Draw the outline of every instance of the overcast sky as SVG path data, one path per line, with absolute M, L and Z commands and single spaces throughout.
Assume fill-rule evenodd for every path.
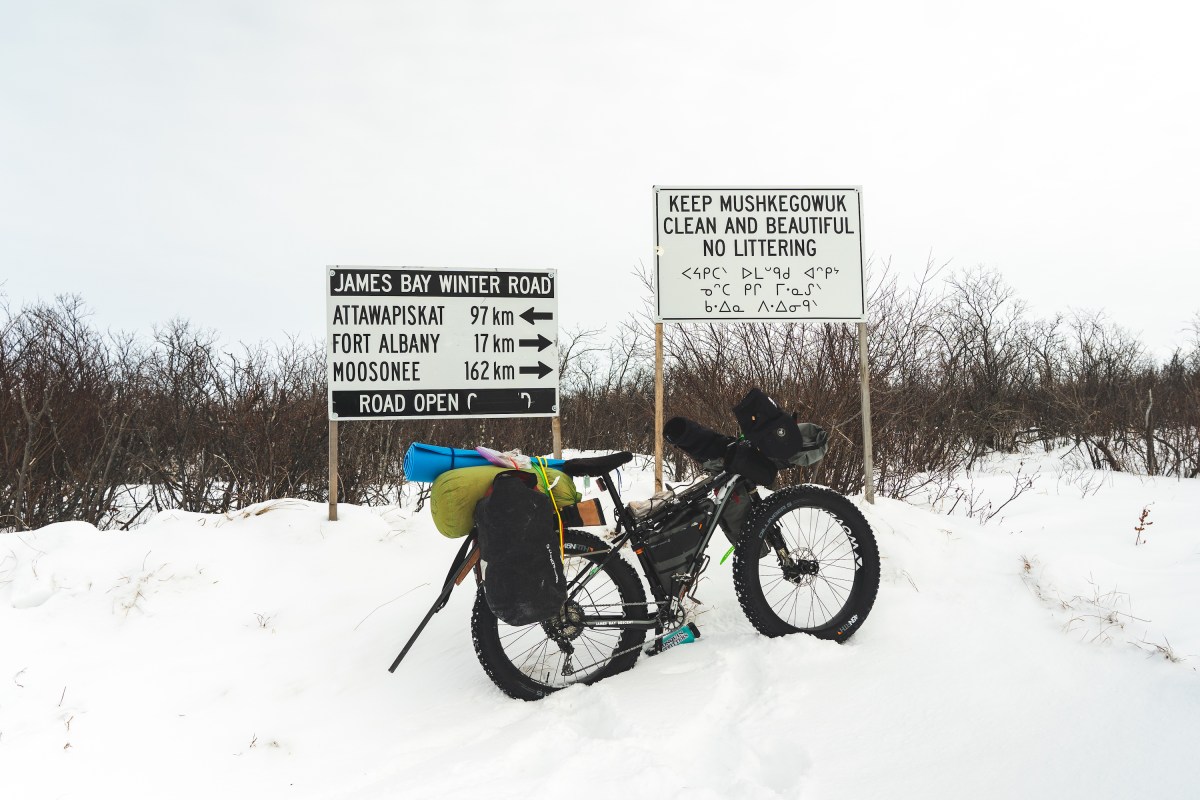
M 598 325 L 634 309 L 642 291 L 631 273 L 640 261 L 653 264 L 653 186 L 862 186 L 865 252 L 905 275 L 917 274 L 928 260 L 995 267 L 1042 316 L 1071 309 L 1102 309 L 1158 351 L 1177 341 L 1200 306 L 1200 104 L 1195 3 L 1015 2 L 987 5 L 952 2 L 480 2 L 21 1 L 0 0 L 0 287 L 13 306 L 62 293 L 82 294 L 102 326 L 143 332 L 177 315 L 216 329 L 230 342 L 323 336 L 327 264 L 559 269 L 561 325 Z

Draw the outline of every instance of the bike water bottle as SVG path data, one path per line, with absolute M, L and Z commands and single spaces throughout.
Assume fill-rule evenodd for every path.
M 665 635 L 662 640 L 661 650 L 665 651 L 679 645 L 682 645 L 694 642 L 700 636 L 700 632 L 694 623 L 690 623 L 680 628 Z

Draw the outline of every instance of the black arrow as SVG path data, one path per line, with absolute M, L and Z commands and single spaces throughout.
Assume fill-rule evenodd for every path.
M 552 368 L 539 361 L 536 367 L 530 367 L 522 366 L 518 369 L 521 374 L 536 374 L 539 378 L 543 378 L 554 370 Z
M 534 324 L 535 320 L 548 320 L 553 319 L 553 314 L 548 312 L 536 312 L 532 307 L 520 315 L 519 316 L 530 324 Z
M 540 352 L 552 344 L 552 341 L 540 334 L 539 334 L 537 339 L 520 339 L 518 344 L 522 347 L 536 347 Z

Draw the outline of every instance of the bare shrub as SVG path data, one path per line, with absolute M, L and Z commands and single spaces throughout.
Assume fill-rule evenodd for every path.
M 6 306 L 0 336 L 0 453 L 4 475 L 0 479 L 0 528 L 29 529 L 65 519 L 81 519 L 100 526 L 114 517 L 116 497 L 127 477 L 129 465 L 128 443 L 132 413 L 131 392 L 140 364 L 125 342 L 108 342 L 89 326 L 81 299 L 62 296 L 52 304 L 40 303 L 13 313 Z
M 0 304 L 0 530 L 24 529 L 76 518 L 104 527 L 135 525 L 145 511 L 174 508 L 221 513 L 282 496 L 322 502 L 327 492 L 325 352 L 322 343 L 288 339 L 281 345 L 225 346 L 214 333 L 177 319 L 156 330 L 150 341 L 95 331 L 80 298 L 68 297 L 15 310 Z M 996 272 L 980 269 L 951 272 L 931 260 L 916 281 L 902 282 L 887 262 L 869 265 L 869 352 L 876 489 L 883 496 L 970 500 L 953 478 L 991 450 L 1010 452 L 1032 445 L 1073 447 L 1095 469 L 1190 478 L 1200 477 L 1200 313 L 1183 347 L 1156 365 L 1135 336 L 1094 312 L 1036 320 Z M 753 385 L 830 431 L 828 456 L 812 469 L 786 471 L 781 481 L 818 481 L 850 494 L 863 488 L 858 343 L 853 325 L 777 323 L 665 325 L 665 414 L 686 416 L 712 429 L 737 434 L 731 409 Z M 646 308 L 606 329 L 565 329 L 560 336 L 560 415 L 566 448 L 652 453 L 655 441 L 652 276 L 643 266 Z M 339 426 L 339 500 L 354 503 L 393 503 L 414 493 L 403 475 L 403 457 L 411 441 L 462 447 L 485 446 L 543 454 L 551 451 L 551 423 L 545 417 L 354 422 Z M 682 479 L 696 469 L 682 453 L 668 450 L 668 473 Z M 1095 488 L 1090 480 L 1078 487 L 1085 496 Z

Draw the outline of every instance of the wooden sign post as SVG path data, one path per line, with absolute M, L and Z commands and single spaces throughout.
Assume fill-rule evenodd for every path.
M 664 419 L 663 352 L 663 325 L 660 321 L 655 327 L 655 422 L 654 426 L 655 434 L 654 448 L 655 464 L 655 492 L 661 491 L 663 487 L 663 455 L 664 451 L 663 434 Z
M 860 361 L 860 385 L 863 432 L 864 462 L 864 497 L 868 503 L 874 504 L 873 457 L 873 444 L 872 439 L 868 357 L 867 342 L 867 326 L 865 322 L 857 324 Z
M 328 438 L 328 469 L 329 473 L 328 516 L 329 521 L 337 521 L 338 473 L 338 420 L 330 420 Z

